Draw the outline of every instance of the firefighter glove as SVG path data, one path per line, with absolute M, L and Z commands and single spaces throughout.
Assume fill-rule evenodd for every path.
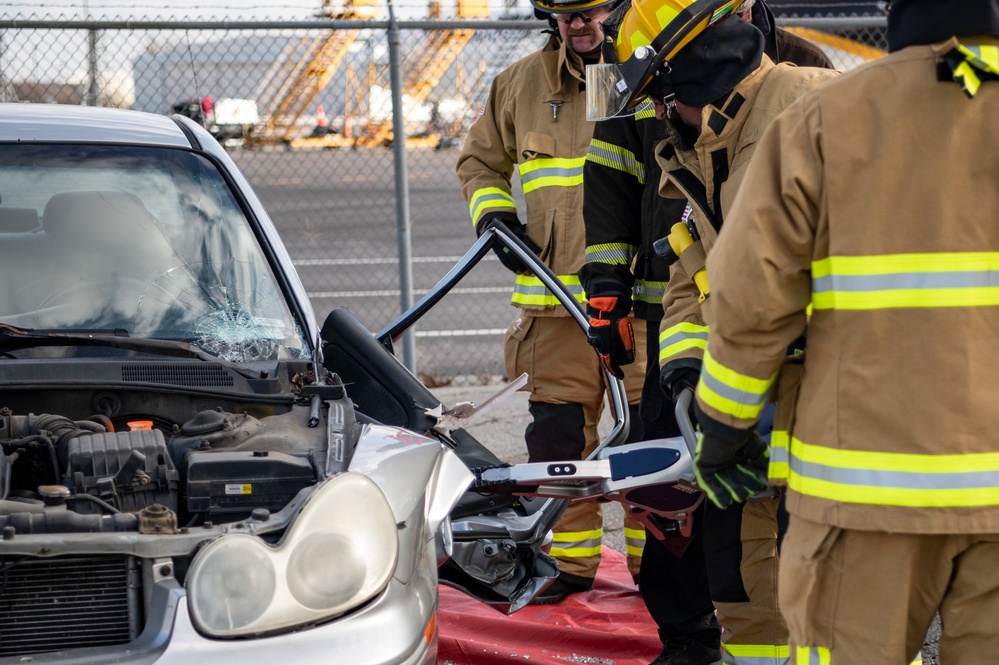
M 700 369 L 692 367 L 681 367 L 670 370 L 666 369 L 662 370 L 660 379 L 662 387 L 665 393 L 670 396 L 674 403 L 676 402 L 683 390 L 688 389 L 695 392 L 700 374 Z
M 519 219 L 515 213 L 503 212 L 498 212 L 484 216 L 476 226 L 477 236 L 481 236 L 484 231 L 491 226 L 501 224 L 508 229 L 532 251 L 537 255 L 540 251 L 540 247 L 527 235 L 526 226 Z M 522 261 L 518 258 L 505 246 L 495 245 L 493 249 L 502 264 L 508 269 L 516 273 L 527 272 L 527 268 Z
M 723 510 L 734 503 L 741 503 L 768 487 L 767 472 L 769 457 L 768 446 L 756 429 L 747 430 L 742 430 L 739 439 L 727 439 L 703 431 L 699 436 L 694 458 L 694 469 L 698 484 L 712 502 Z
M 615 295 L 611 296 L 589 296 L 587 311 L 590 317 L 587 338 L 588 343 L 596 349 L 603 367 L 619 379 L 623 379 L 624 375 L 621 366 L 633 363 L 635 359 L 635 343 L 632 322 L 628 315 L 631 309 L 631 299 L 624 296 Z

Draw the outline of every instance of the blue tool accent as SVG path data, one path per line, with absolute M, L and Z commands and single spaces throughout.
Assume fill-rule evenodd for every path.
M 612 480 L 621 480 L 628 477 L 643 475 L 664 470 L 675 464 L 681 457 L 680 452 L 674 449 L 648 448 L 617 454 L 608 455 Z

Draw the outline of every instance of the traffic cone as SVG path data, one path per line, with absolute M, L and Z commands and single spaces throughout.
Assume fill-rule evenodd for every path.
M 316 108 L 316 120 L 317 126 L 322 128 L 326 128 L 328 124 L 328 119 L 325 113 L 323 105 L 319 104 Z

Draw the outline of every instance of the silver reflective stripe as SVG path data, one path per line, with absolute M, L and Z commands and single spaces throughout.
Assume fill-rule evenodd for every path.
M 703 332 L 693 332 L 679 331 L 672 334 L 665 338 L 660 339 L 660 350 L 677 343 L 693 339 L 702 340 L 706 343 L 708 338 L 708 332 L 706 328 Z
M 833 274 L 813 279 L 813 293 L 818 294 L 837 291 L 850 292 L 864 292 L 894 290 L 912 290 L 991 287 L 999 286 L 999 271 L 957 271 L 953 272 L 916 272 L 873 275 L 851 275 Z
M 587 159 L 634 176 L 643 185 L 646 177 L 644 164 L 636 160 L 632 152 L 602 141 L 593 140 L 588 149 Z
M 748 407 L 758 407 L 762 406 L 766 398 L 766 393 L 761 394 L 754 392 L 739 390 L 722 382 L 710 374 L 707 370 L 707 362 L 700 375 L 700 382 L 706 386 L 714 393 L 741 406 Z
M 804 461 L 790 451 L 788 462 L 792 471 L 803 478 L 810 480 L 820 480 L 838 484 L 889 489 L 893 488 L 915 490 L 966 490 L 976 488 L 986 488 L 999 486 L 999 470 L 955 472 L 946 473 L 942 472 L 873 470 L 869 469 L 842 467 Z M 774 453 L 782 449 L 771 448 L 771 463 L 777 461 Z
M 608 244 L 587 247 L 585 255 L 587 263 L 602 263 L 625 264 L 630 263 L 634 253 L 634 247 L 629 245 L 617 244 Z
M 521 180 L 522 184 L 526 185 L 536 180 L 549 177 L 557 177 L 568 178 L 581 176 L 583 171 L 582 164 L 581 166 L 568 168 L 558 167 L 548 167 L 535 169 L 526 173 L 521 172 Z
M 656 282 L 652 281 L 636 280 L 633 291 L 633 298 L 637 301 L 654 304 L 661 304 L 666 288 L 667 282 Z

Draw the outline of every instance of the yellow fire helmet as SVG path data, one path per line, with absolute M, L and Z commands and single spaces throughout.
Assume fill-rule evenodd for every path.
M 744 0 L 634 0 L 618 8 L 603 26 L 607 38 L 603 50 L 604 64 L 586 66 L 587 120 L 600 120 L 619 115 L 629 115 L 647 95 L 650 82 L 656 77 L 668 73 L 670 60 L 698 35 L 719 20 L 736 12 Z

